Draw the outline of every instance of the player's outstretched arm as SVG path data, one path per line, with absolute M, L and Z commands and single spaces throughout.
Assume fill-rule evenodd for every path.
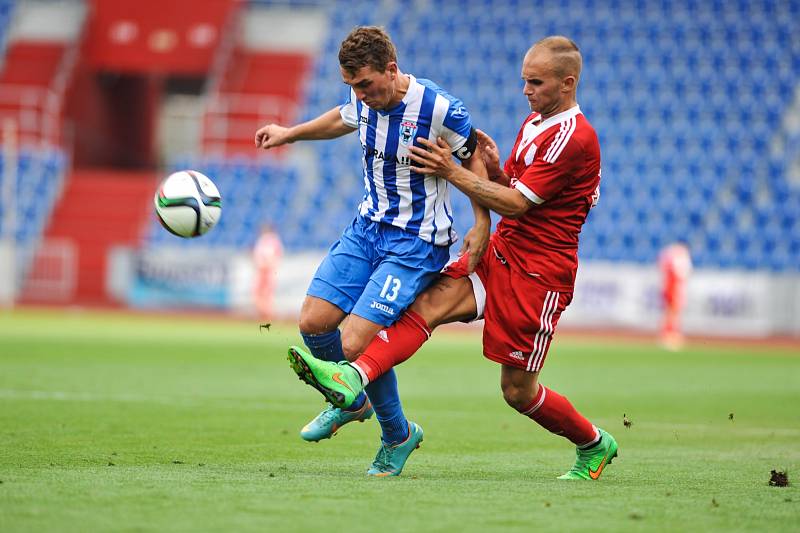
M 534 205 L 523 194 L 516 190 L 500 184 L 481 179 L 465 168 L 454 164 L 450 156 L 450 147 L 443 139 L 439 138 L 434 143 L 418 136 L 417 140 L 427 149 L 409 146 L 410 156 L 417 166 L 410 167 L 415 172 L 428 175 L 436 175 L 446 179 L 472 199 L 476 200 L 483 206 L 505 217 L 514 218 L 521 216 Z
M 510 179 L 505 173 L 500 163 L 500 156 L 498 147 L 494 140 L 487 134 L 480 129 L 476 129 L 478 143 L 478 147 L 483 157 L 483 160 L 488 172 L 489 179 L 494 182 L 506 186 L 510 186 Z
M 262 127 L 255 134 L 255 144 L 256 148 L 268 149 L 301 140 L 316 140 L 337 138 L 355 130 L 343 122 L 338 106 L 309 121 L 290 127 L 286 127 L 275 124 L 269 124 Z

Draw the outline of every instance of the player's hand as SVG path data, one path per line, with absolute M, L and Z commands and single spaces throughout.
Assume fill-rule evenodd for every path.
M 480 129 L 476 129 L 478 143 L 485 165 L 490 176 L 495 176 L 502 172 L 500 165 L 500 157 L 499 150 L 494 140 L 487 134 Z
M 420 174 L 431 175 L 447 178 L 451 172 L 457 169 L 452 157 L 451 147 L 440 137 L 434 142 L 421 137 L 417 137 L 417 141 L 425 148 L 414 146 L 409 146 L 410 158 L 419 166 L 410 166 L 411 170 Z
M 468 263 L 467 268 L 469 273 L 473 273 L 487 249 L 490 235 L 490 226 L 485 224 L 476 224 L 465 235 L 461 249 L 458 253 L 459 257 L 468 253 Z
M 269 124 L 260 128 L 255 135 L 255 146 L 258 148 L 267 149 L 279 146 L 289 142 L 288 137 L 289 128 L 284 127 L 276 124 Z

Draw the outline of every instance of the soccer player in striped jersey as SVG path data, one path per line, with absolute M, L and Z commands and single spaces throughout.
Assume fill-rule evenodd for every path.
M 599 198 L 600 170 L 600 150 L 597 135 L 577 105 L 576 92 L 582 61 L 578 47 L 566 37 L 556 36 L 542 39 L 527 52 L 521 68 L 525 94 L 533 112 L 524 120 L 511 154 L 501 169 L 497 147 L 492 139 L 480 131 L 481 148 L 492 182 L 488 182 L 449 161 L 449 146 L 443 139 L 420 141 L 426 149 L 411 149 L 416 172 L 441 176 L 486 207 L 502 215 L 487 251 L 472 274 L 463 258 L 447 266 L 439 283 L 422 293 L 397 322 L 379 335 L 353 363 L 330 364 L 298 351 L 290 360 L 298 375 L 340 405 L 347 405 L 362 386 L 411 356 L 430 336 L 432 329 L 443 323 L 484 318 L 483 349 L 484 356 L 502 365 L 500 383 L 506 402 L 520 413 L 576 445 L 577 457 L 573 467 L 559 479 L 596 479 L 617 454 L 618 446 L 613 437 L 584 418 L 566 398 L 539 383 L 538 379 L 560 315 L 571 301 L 577 268 L 578 237 L 586 217 Z
M 482 158 L 477 153 L 477 133 L 462 102 L 431 82 L 399 71 L 395 47 L 381 27 L 360 27 L 353 30 L 342 43 L 339 53 L 341 76 L 351 90 L 345 103 L 306 123 L 287 128 L 272 123 L 257 130 L 255 146 L 267 149 L 299 140 L 329 139 L 356 132 L 362 147 L 365 194 L 355 219 L 328 253 L 311 282 L 301 310 L 299 328 L 306 345 L 315 356 L 328 361 L 341 361 L 359 355 L 379 331 L 395 322 L 421 291 L 437 280 L 450 255 L 449 248 L 457 239 L 452 227 L 453 218 L 447 181 L 435 175 L 418 173 L 411 169 L 410 148 L 421 145 L 418 139 L 447 139 L 453 156 L 473 172 L 489 180 Z M 399 474 L 405 461 L 422 439 L 422 428 L 406 419 L 399 400 L 396 376 L 390 372 L 370 383 L 346 410 L 331 405 L 301 430 L 301 437 L 312 442 L 331 437 L 343 424 L 370 418 L 374 409 L 382 429 L 381 446 L 368 474 L 378 476 Z M 465 237 L 462 252 L 472 270 L 487 247 L 490 225 L 489 212 L 473 201 L 476 223 Z

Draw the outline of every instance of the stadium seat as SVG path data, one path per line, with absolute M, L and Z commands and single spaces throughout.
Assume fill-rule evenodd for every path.
M 21 280 L 27 273 L 30 267 L 34 252 L 42 237 L 46 225 L 49 219 L 62 186 L 67 165 L 64 153 L 55 148 L 35 148 L 23 147 L 17 155 L 15 190 L 16 203 L 0 202 L 0 235 L 4 235 L 10 230 L 2 225 L 6 223 L 5 212 L 9 205 L 14 205 L 16 214 L 16 226 L 14 234 L 18 249 L 17 260 L 18 274 Z M 7 176 L 5 154 L 0 154 L 0 167 L 2 171 L 0 184 Z
M 782 125 L 800 76 L 800 50 L 796 45 L 794 23 L 800 15 L 800 1 L 683 2 L 644 0 L 622 9 L 618 2 L 571 0 L 562 6 L 546 2 L 484 0 L 463 4 L 435 0 L 394 4 L 336 0 L 326 7 L 331 26 L 305 93 L 307 101 L 302 116 L 310 119 L 342 102 L 346 96 L 335 61 L 341 38 L 356 24 L 383 24 L 393 35 L 402 69 L 436 81 L 466 102 L 476 124 L 493 135 L 506 154 L 527 111 L 519 79 L 520 60 L 532 40 L 553 32 L 572 36 L 583 49 L 585 66 L 579 96 L 582 108 L 597 130 L 603 150 L 603 194 L 584 231 L 581 256 L 597 260 L 653 262 L 660 247 L 677 238 L 689 241 L 698 266 L 799 271 L 800 245 L 775 248 L 781 231 L 790 243 L 797 243 L 800 193 L 789 186 L 787 175 L 794 159 L 800 156 L 800 137 L 783 131 Z M 349 137 L 336 141 L 307 144 L 318 159 L 319 179 L 312 185 L 292 163 L 204 160 L 196 162 L 226 190 L 224 204 L 252 212 L 242 217 L 226 212 L 214 238 L 233 246 L 249 246 L 263 220 L 275 224 L 289 251 L 327 247 L 350 221 L 363 194 L 358 143 Z M 457 230 L 462 236 L 472 221 L 468 202 L 460 193 L 452 193 Z M 740 219 L 745 216 L 768 237 L 766 245 L 757 234 L 740 229 Z M 150 243 L 162 243 L 163 232 L 153 232 Z M 776 139 L 785 143 L 783 152 L 772 149 Z M 174 163 L 174 168 L 187 168 L 189 160 Z

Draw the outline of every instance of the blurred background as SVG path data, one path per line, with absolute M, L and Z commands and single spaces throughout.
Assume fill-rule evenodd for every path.
M 562 328 L 657 332 L 663 309 L 659 253 L 672 242 L 686 242 L 695 268 L 688 279 L 683 325 L 689 335 L 800 336 L 800 1 L 537 0 L 273 1 L 213 0 L 0 0 L 0 122 L 2 129 L 0 208 L 0 300 L 3 304 L 209 311 L 256 317 L 258 275 L 252 250 L 264 226 L 274 229 L 282 244 L 283 258 L 275 264 L 274 302 L 261 316 L 293 319 L 318 262 L 351 220 L 364 193 L 358 141 L 350 135 L 335 141 L 295 144 L 272 154 L 253 148 L 255 129 L 269 121 L 288 125 L 311 118 L 343 102 L 347 92 L 336 61 L 339 43 L 355 25 L 384 25 L 397 45 L 401 70 L 433 80 L 465 102 L 477 126 L 492 135 L 506 155 L 528 110 L 520 79 L 521 58 L 532 43 L 549 34 L 569 35 L 581 48 L 585 64 L 577 99 L 600 136 L 603 164 L 600 204 L 590 215 L 581 237 L 581 261 L 574 301 L 561 320 Z M 224 199 L 221 221 L 209 234 L 196 239 L 180 239 L 160 228 L 151 202 L 158 183 L 174 170 L 195 169 L 214 179 Z M 452 192 L 458 232 L 463 236 L 472 219 L 467 198 Z

